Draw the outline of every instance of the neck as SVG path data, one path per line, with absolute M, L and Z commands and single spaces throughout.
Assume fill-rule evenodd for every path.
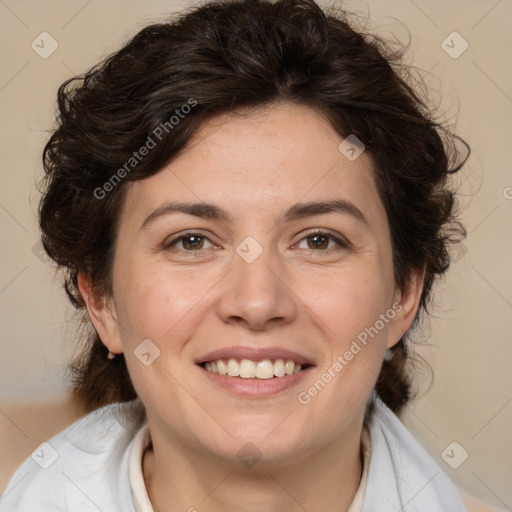
M 153 442 L 143 455 L 143 472 L 147 490 L 155 512 L 163 512 L 170 509 L 194 512 L 204 510 L 211 512 L 275 512 L 285 510 L 292 512 L 317 512 L 346 512 L 351 504 L 360 482 L 362 471 L 362 459 L 360 445 L 362 418 L 356 424 L 349 426 L 339 438 L 311 453 L 276 463 L 267 462 L 263 459 L 253 466 L 248 468 L 193 450 L 189 450 L 181 442 L 170 446 L 150 426 Z

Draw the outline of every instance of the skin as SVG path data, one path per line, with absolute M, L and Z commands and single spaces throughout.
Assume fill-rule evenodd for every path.
M 350 162 L 337 148 L 343 139 L 316 110 L 283 102 L 240 115 L 221 115 L 204 124 L 187 150 L 156 175 L 130 184 L 120 218 L 113 272 L 113 296 L 97 297 L 86 275 L 80 275 L 80 286 L 92 321 L 103 342 L 114 353 L 124 352 L 134 386 L 146 408 L 153 446 L 144 453 L 143 472 L 150 498 L 156 511 L 195 509 L 213 511 L 347 511 L 361 478 L 360 438 L 366 402 L 375 384 L 386 349 L 396 344 L 415 318 L 423 283 L 423 272 L 415 272 L 404 291 L 394 284 L 390 233 L 385 210 L 374 183 L 371 158 L 365 153 Z M 237 345 L 256 347 L 276 346 L 300 352 L 316 364 L 300 384 L 270 397 L 242 397 L 213 384 L 193 361 L 211 350 Z M 307 406 L 298 402 L 297 394 L 308 389 L 365 328 L 372 326 L 394 303 L 402 308 Z M 276 222 L 280 214 L 297 202 L 324 201 L 340 198 L 350 201 L 365 215 L 367 225 L 351 214 L 335 212 L 312 216 L 288 223 Z M 140 229 L 145 218 L 168 201 L 211 202 L 231 214 L 231 221 L 204 219 L 179 212 L 162 216 Z M 147 337 L 159 348 L 161 355 L 146 367 L 134 355 L 135 348 Z M 247 263 L 235 250 L 248 235 L 254 238 L 264 251 L 253 263 Z M 248 442 L 254 443 L 262 457 L 253 467 L 243 466 L 236 453 Z M 344 248 L 328 237 L 312 243 L 318 228 L 350 243 Z M 188 230 L 206 237 L 199 242 L 187 238 L 166 249 L 163 244 L 181 237 Z

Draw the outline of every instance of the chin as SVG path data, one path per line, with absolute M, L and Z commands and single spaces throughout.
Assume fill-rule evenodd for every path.
M 279 425 L 283 418 L 278 419 L 270 428 L 265 424 L 265 428 L 251 427 L 245 425 L 241 428 L 237 429 L 233 427 L 229 431 L 234 437 L 224 436 L 214 448 L 221 457 L 233 462 L 243 462 L 244 457 L 258 459 L 258 466 L 267 465 L 274 465 L 296 457 L 299 453 L 304 451 L 308 443 L 305 442 L 304 429 L 300 432 L 291 432 L 289 428 L 282 428 L 286 421 Z

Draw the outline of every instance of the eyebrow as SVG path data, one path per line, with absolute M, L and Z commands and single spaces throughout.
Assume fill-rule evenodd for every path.
M 351 215 L 367 227 L 369 226 L 369 222 L 359 208 L 349 201 L 344 199 L 334 199 L 328 201 L 318 202 L 298 203 L 292 206 L 278 217 L 275 223 L 288 223 L 309 217 L 331 213 L 339 213 Z M 220 220 L 229 223 L 232 219 L 231 215 L 226 211 L 213 204 L 201 202 L 195 203 L 170 202 L 156 209 L 145 218 L 141 226 L 141 230 L 159 218 L 174 213 L 182 213 L 205 219 L 216 220 Z

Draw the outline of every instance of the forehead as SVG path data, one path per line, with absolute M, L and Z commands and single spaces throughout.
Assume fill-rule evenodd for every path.
M 300 202 L 322 201 L 340 198 L 350 200 L 371 219 L 382 217 L 383 209 L 374 181 L 371 158 L 364 152 L 352 162 L 337 148 L 344 138 L 336 132 L 321 113 L 307 107 L 286 103 L 281 103 L 246 113 L 220 115 L 203 124 L 190 141 L 185 151 L 158 173 L 143 180 L 130 183 L 124 211 L 130 214 L 146 215 L 170 200 L 214 203 L 231 213 L 232 220 L 247 218 L 248 214 L 271 216 L 274 223 L 284 211 L 284 207 Z

